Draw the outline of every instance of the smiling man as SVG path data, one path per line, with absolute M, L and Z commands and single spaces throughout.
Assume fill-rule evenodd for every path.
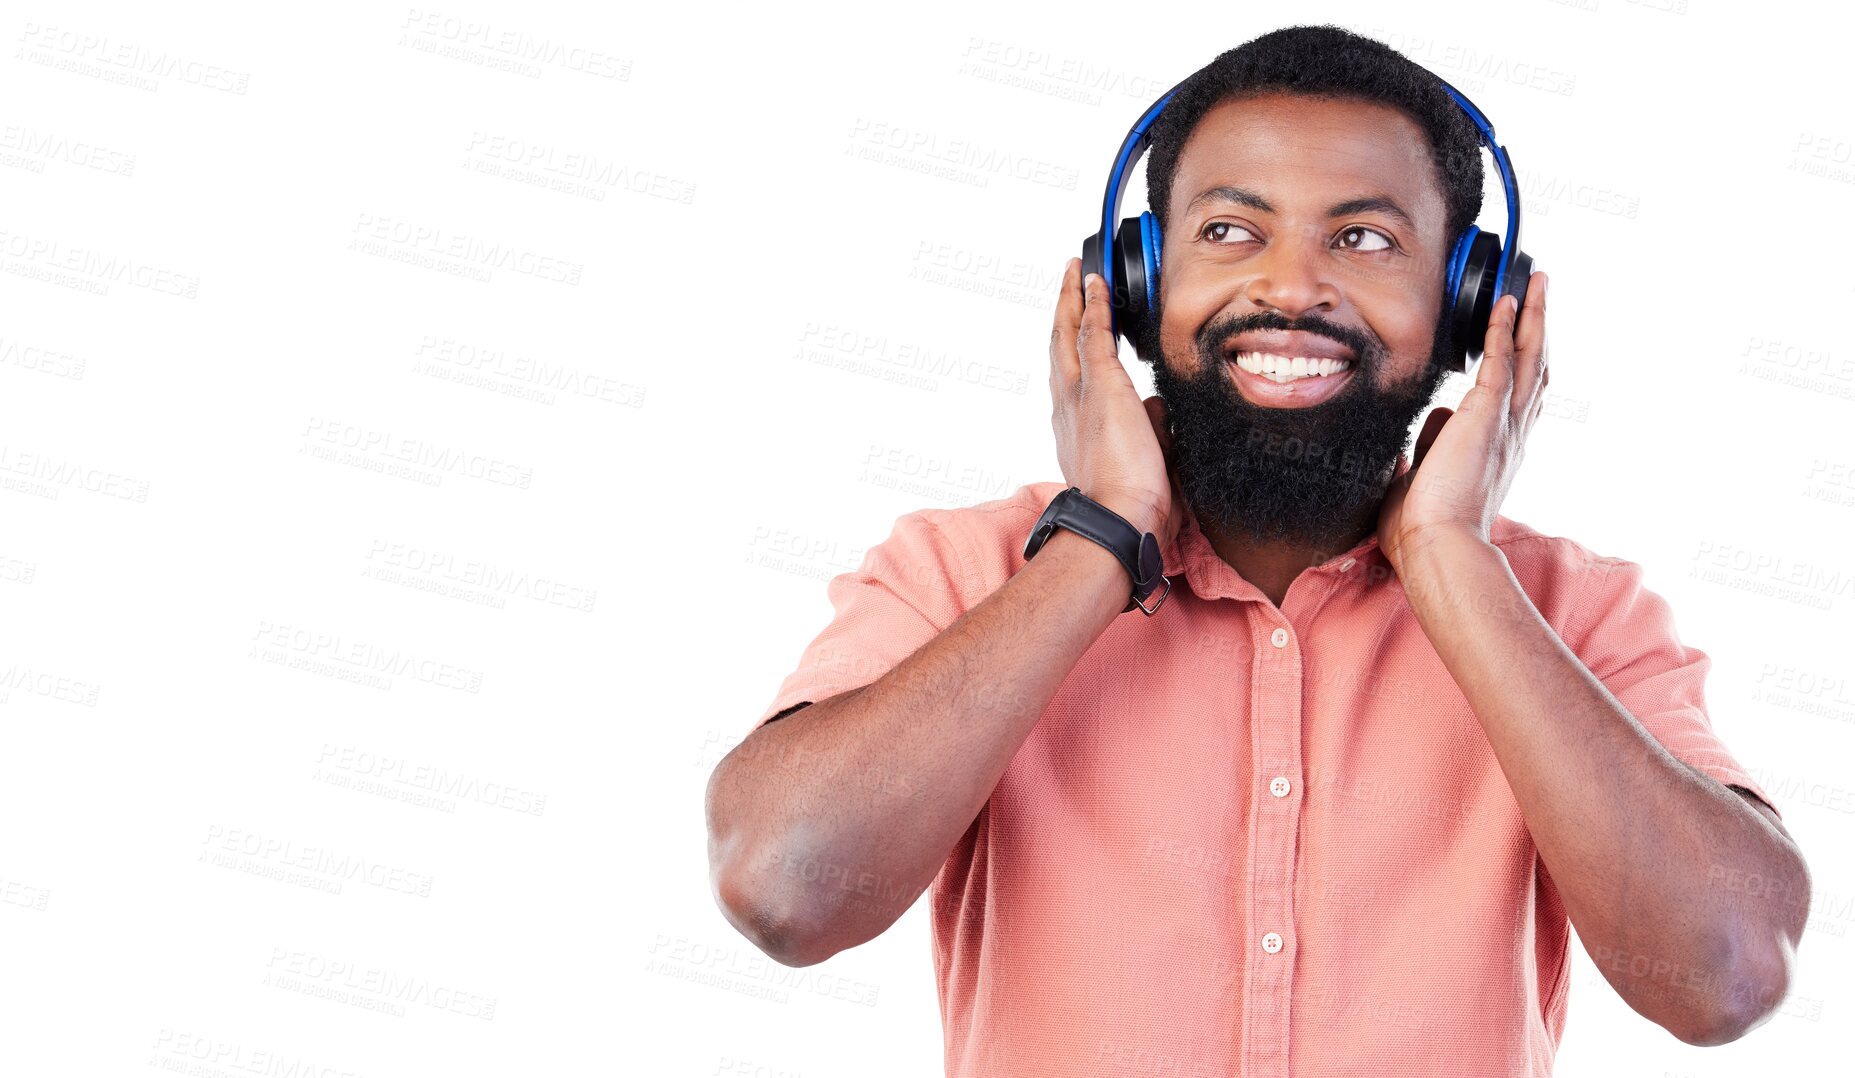
M 1668 603 L 1644 586 L 1642 568 L 1500 515 L 1546 387 L 1545 273 L 1532 275 L 1524 309 L 1495 304 L 1474 383 L 1456 409 L 1432 409 L 1407 458 L 1409 432 L 1461 348 L 1444 314 L 1445 254 L 1481 208 L 1476 132 L 1435 78 L 1386 46 L 1333 27 L 1291 27 L 1224 53 L 1181 85 L 1154 128 L 1148 196 L 1164 238 L 1156 308 L 1135 341 L 1160 393 L 1143 402 L 1118 358 L 1105 284 L 1070 260 L 1050 337 L 1052 421 L 1064 482 L 1033 483 L 996 502 L 907 513 L 857 570 L 830 581 L 834 614 L 743 742 L 717 766 L 706 793 L 712 887 L 726 919 L 779 962 L 808 966 L 877 936 L 928 889 L 949 1075 L 1548 1075 L 1564 1027 L 1572 928 L 1606 980 L 1631 1007 L 1687 1044 L 1723 1044 L 1767 1020 L 1787 991 L 1809 900 L 1809 873 L 1777 813 L 1711 728 L 1703 695 L 1708 655 L 1679 642 Z M 1166 590 L 1104 540 L 1115 519 L 1156 549 Z M 1078 491 L 1100 511 L 1057 528 L 1039 521 Z
M 1276 601 L 1315 552 L 1345 549 L 1372 529 L 1391 472 L 1415 419 L 1441 385 L 1452 349 L 1443 285 L 1446 240 L 1473 221 L 1480 196 L 1480 169 L 1463 170 L 1453 191 L 1442 190 L 1433 169 L 1412 167 L 1412 148 L 1430 145 L 1421 126 L 1396 107 L 1360 99 L 1250 90 L 1209 108 L 1184 137 L 1180 129 L 1193 115 L 1193 85 L 1162 118 L 1148 177 L 1161 191 L 1154 208 L 1168 235 L 1158 312 L 1138 342 L 1170 417 L 1173 446 L 1186 499 L 1206 533 L 1221 538 L 1220 553 Z M 1443 101 L 1433 122 L 1461 138 L 1453 105 Z M 1265 267 L 1256 256 L 1267 247 L 1280 251 L 1285 263 Z M 1336 193 L 1331 206 L 1315 203 L 1324 191 Z M 1191 195 L 1173 210 L 1172 190 Z

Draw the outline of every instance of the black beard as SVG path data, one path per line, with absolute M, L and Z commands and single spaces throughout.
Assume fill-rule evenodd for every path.
M 1289 319 L 1274 310 L 1211 321 L 1197 335 L 1199 374 L 1191 379 L 1178 378 L 1157 345 L 1157 312 L 1140 338 L 1138 352 L 1154 364 L 1155 388 L 1167 406 L 1181 490 L 1206 534 L 1241 535 L 1256 543 L 1292 542 L 1338 553 L 1362 538 L 1361 529 L 1374 520 L 1413 422 L 1432 399 L 1446 373 L 1451 350 L 1446 308 L 1439 313 L 1428 368 L 1408 383 L 1384 389 L 1377 382 L 1387 365 L 1387 351 L 1375 336 L 1315 318 Z M 1224 343 L 1237 334 L 1254 330 L 1302 330 L 1330 338 L 1350 347 L 1355 357 L 1349 383 L 1330 399 L 1306 408 L 1269 408 L 1252 403 L 1240 394 Z

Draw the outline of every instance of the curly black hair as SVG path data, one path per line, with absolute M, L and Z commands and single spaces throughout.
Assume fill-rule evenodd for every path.
M 1476 221 L 1482 204 L 1484 176 L 1478 130 L 1434 74 L 1382 42 L 1330 24 L 1287 27 L 1267 33 L 1224 52 L 1186 79 L 1153 126 L 1147 164 L 1148 206 L 1163 229 L 1167 223 L 1170 191 L 1182 149 L 1197 123 L 1210 109 L 1232 98 L 1281 91 L 1318 96 L 1358 98 L 1388 105 L 1408 115 L 1427 136 L 1429 161 L 1435 166 L 1447 209 L 1445 237 L 1451 242 Z

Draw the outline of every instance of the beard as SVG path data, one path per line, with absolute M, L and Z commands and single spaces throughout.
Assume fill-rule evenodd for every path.
M 1429 404 L 1446 373 L 1451 351 L 1447 304 L 1439 311 L 1427 368 L 1406 383 L 1382 388 L 1378 380 L 1389 367 L 1387 350 L 1375 335 L 1315 318 L 1290 319 L 1274 310 L 1211 320 L 1197 335 L 1198 374 L 1182 379 L 1165 360 L 1157 339 L 1158 311 L 1142 334 L 1136 351 L 1154 365 L 1155 385 L 1167 408 L 1181 490 L 1205 533 L 1247 537 L 1252 543 L 1303 543 L 1324 550 L 1347 550 L 1376 515 L 1417 415 Z M 1254 404 L 1240 394 L 1224 346 L 1234 335 L 1252 330 L 1300 330 L 1328 337 L 1351 348 L 1354 358 L 1351 379 L 1335 396 L 1309 407 L 1274 408 Z

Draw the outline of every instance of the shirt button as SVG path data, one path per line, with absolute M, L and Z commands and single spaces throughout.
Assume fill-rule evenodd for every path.
M 1355 563 L 1355 558 L 1348 557 L 1340 564 L 1339 569 L 1342 571 L 1346 571 L 1351 569 Z
M 1283 776 L 1277 776 L 1271 780 L 1269 788 L 1272 795 L 1279 798 L 1287 795 L 1290 791 L 1291 785 L 1289 780 Z
M 1262 936 L 1262 947 L 1267 953 L 1274 954 L 1281 950 L 1283 941 L 1279 934 L 1272 932 Z
M 1272 645 L 1278 648 L 1282 648 L 1286 646 L 1288 639 L 1288 633 L 1284 628 L 1278 627 L 1273 632 L 1270 637 Z

